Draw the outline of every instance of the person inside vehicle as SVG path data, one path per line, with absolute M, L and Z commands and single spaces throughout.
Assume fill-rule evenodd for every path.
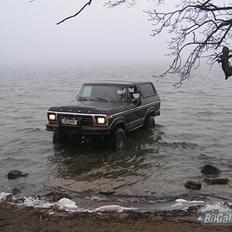
M 136 105 L 137 106 L 139 106 L 141 103 L 140 93 L 137 87 L 135 86 L 131 87 L 129 87 L 129 91 L 130 101 Z

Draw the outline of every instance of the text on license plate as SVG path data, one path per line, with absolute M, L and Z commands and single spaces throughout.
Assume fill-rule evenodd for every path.
M 62 118 L 61 120 L 62 124 L 69 125 L 77 125 L 78 124 L 78 120 L 72 119 Z

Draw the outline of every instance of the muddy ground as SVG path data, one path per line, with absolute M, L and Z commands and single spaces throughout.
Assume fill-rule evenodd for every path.
M 218 232 L 223 231 L 227 232 L 231 231 L 232 226 L 203 226 L 197 221 L 197 217 L 193 214 L 187 216 L 183 214 L 176 213 L 172 214 L 164 213 L 145 214 L 139 213 L 113 213 L 101 214 L 79 213 L 72 214 L 62 211 L 53 212 L 45 210 L 41 210 L 29 208 L 14 206 L 4 203 L 0 203 L 0 231 L 9 232 L 82 232 L 98 232 L 118 231 L 122 232 L 127 231 L 150 231 L 148 232 L 154 231 L 165 232 L 169 231 L 178 232 L 213 231 Z

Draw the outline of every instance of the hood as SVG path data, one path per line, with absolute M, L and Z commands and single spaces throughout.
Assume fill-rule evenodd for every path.
M 84 101 L 80 100 L 82 101 L 77 101 L 77 103 L 72 105 L 58 106 L 49 108 L 49 111 L 62 112 L 75 113 L 94 114 L 109 114 L 117 112 L 119 110 L 125 108 L 122 106 L 124 106 L 122 102 L 114 102 L 94 101 Z

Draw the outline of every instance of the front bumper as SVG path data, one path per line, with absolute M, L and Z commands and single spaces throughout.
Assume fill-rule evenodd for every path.
M 88 127 L 80 126 L 76 127 L 72 126 L 65 126 L 57 124 L 52 123 L 48 123 L 47 125 L 46 123 L 46 129 L 49 131 L 60 131 L 64 132 L 68 134 L 75 135 L 106 135 L 110 134 L 110 128 L 106 127 Z

